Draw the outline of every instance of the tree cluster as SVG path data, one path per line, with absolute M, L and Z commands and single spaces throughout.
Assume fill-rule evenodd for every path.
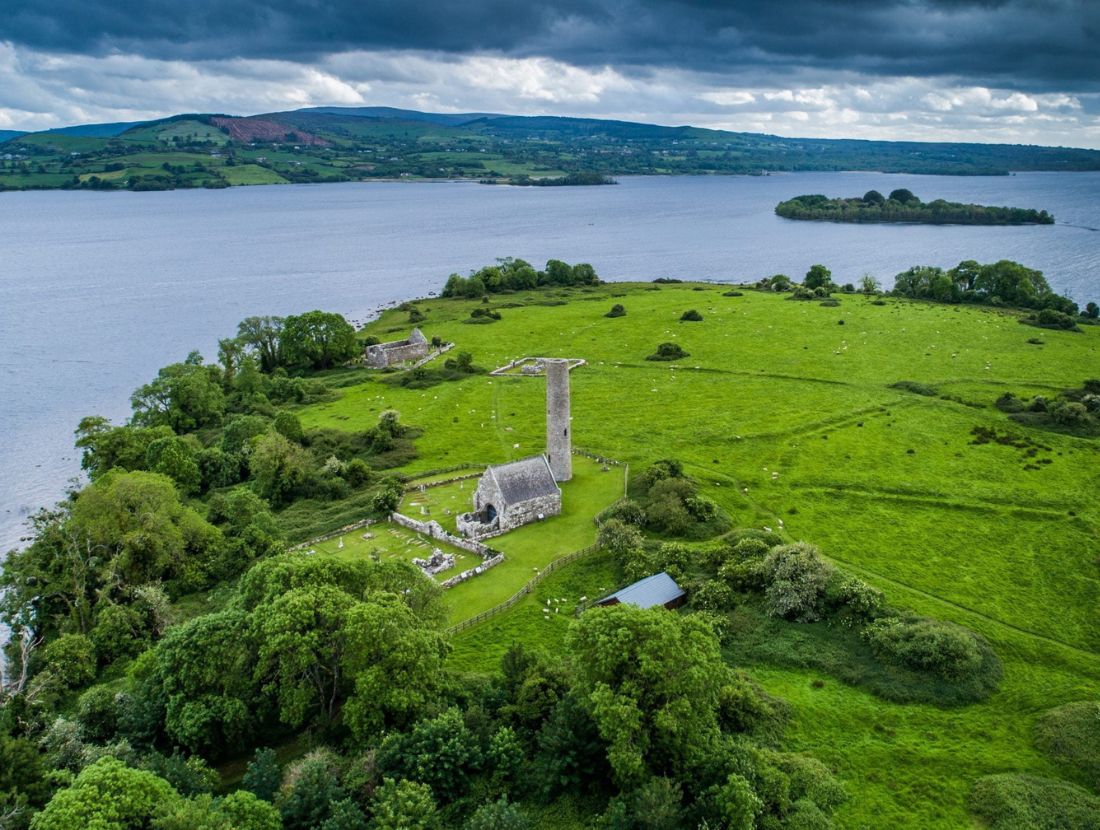
M 236 340 L 238 346 L 257 358 L 262 372 L 274 372 L 277 368 L 322 370 L 332 368 L 358 356 L 361 350 L 354 328 L 339 314 L 316 310 L 284 318 L 268 316 L 247 318 L 240 323 Z
M 697 539 L 709 538 L 728 529 L 729 520 L 714 502 L 699 493 L 697 483 L 685 474 L 681 463 L 673 459 L 666 459 L 655 463 L 631 479 L 628 498 L 621 501 L 603 514 L 602 519 L 606 522 L 614 521 L 656 534 Z
M 1010 392 L 1003 393 L 996 401 L 997 408 L 1006 413 L 1015 421 L 1027 425 L 1084 436 L 1100 435 L 1100 379 L 1088 379 L 1080 388 L 1066 390 L 1052 398 L 1044 395 L 1033 396 L 1029 399 L 1020 398 Z
M 953 303 L 970 303 L 1031 309 L 1056 311 L 1073 317 L 1079 312 L 1076 303 L 1054 292 L 1041 272 L 1008 260 L 983 265 L 973 260 L 967 260 L 947 271 L 933 266 L 914 266 L 895 277 L 894 292 L 907 297 Z
M 497 260 L 497 264 L 483 267 L 468 277 L 452 274 L 448 279 L 442 292 L 443 297 L 479 298 L 489 294 L 531 289 L 546 286 L 598 285 L 600 281 L 592 266 L 585 263 L 570 265 L 559 260 L 549 260 L 544 270 L 538 271 L 529 263 L 521 259 L 509 257 Z

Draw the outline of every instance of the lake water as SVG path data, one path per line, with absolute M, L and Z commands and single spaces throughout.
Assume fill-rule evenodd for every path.
M 467 272 L 503 255 L 521 256 L 540 266 L 549 258 L 591 262 L 605 280 L 669 277 L 748 280 L 780 272 L 799 277 L 816 261 L 829 265 L 840 284 L 870 272 L 889 284 L 893 275 L 913 264 L 951 266 L 964 259 L 1014 259 L 1043 270 L 1054 287 L 1080 301 L 1100 296 L 1100 174 L 1028 174 L 991 178 L 929 177 L 852 173 L 808 173 L 764 177 L 626 178 L 616 187 L 514 188 L 461 183 L 383 183 L 265 187 L 150 193 L 29 192 L 0 194 L 0 552 L 17 544 L 30 512 L 56 501 L 80 466 L 71 438 L 79 418 L 94 413 L 125 420 L 130 391 L 195 348 L 212 358 L 218 337 L 233 335 L 238 320 L 253 314 L 288 314 L 321 307 L 363 322 L 382 305 L 439 289 L 450 272 Z M 772 214 L 777 201 L 805 193 L 847 196 L 907 187 L 923 198 L 1047 209 L 1057 217 L 1057 226 L 1012 228 L 845 225 L 790 222 Z

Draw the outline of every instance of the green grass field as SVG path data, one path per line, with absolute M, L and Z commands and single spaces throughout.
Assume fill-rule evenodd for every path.
M 842 827 L 958 828 L 974 825 L 964 802 L 976 778 L 999 772 L 1053 773 L 1031 744 L 1032 728 L 1040 712 L 1069 701 L 1100 697 L 1100 567 L 1099 442 L 1020 427 L 992 406 L 1002 392 L 1049 393 L 1100 374 L 1100 327 L 1078 333 L 1043 331 L 1021 325 L 1011 312 L 894 300 L 876 306 L 863 296 L 841 295 L 838 308 L 749 291 L 731 298 L 716 286 L 607 285 L 596 289 L 522 294 L 493 298 L 503 318 L 492 325 L 465 325 L 473 301 L 421 300 L 424 333 L 454 341 L 487 369 L 522 355 L 584 357 L 590 364 L 573 372 L 574 437 L 577 445 L 630 463 L 635 470 L 660 457 L 677 457 L 738 525 L 780 528 L 788 538 L 815 542 L 831 558 L 886 592 L 891 603 L 969 626 L 989 639 L 1006 665 L 1002 688 L 988 702 L 956 709 L 894 704 L 814 671 L 759 664 L 748 667 L 763 687 L 793 704 L 789 741 L 833 766 L 851 796 L 838 815 Z M 372 381 L 346 388 L 339 400 L 302 410 L 305 425 L 366 429 L 386 407 L 399 409 L 405 421 L 425 429 L 409 473 L 461 463 L 499 462 L 539 451 L 543 438 L 543 386 L 537 379 L 476 377 L 412 391 Z M 553 648 L 564 619 L 542 620 L 542 597 L 528 597 L 510 611 L 456 637 L 453 659 L 458 668 L 488 671 L 511 640 L 525 640 Z M 539 589 L 569 578 L 567 596 L 591 594 L 614 577 L 605 569 L 583 570 L 584 559 L 547 579 Z M 971 442 L 975 426 L 1028 437 L 1037 445 L 1038 470 L 1019 448 Z M 677 364 L 644 361 L 660 342 L 677 342 L 691 355 Z M 376 334 L 409 329 L 404 312 L 390 311 L 367 329 Z M 566 507 L 590 517 L 604 505 L 567 492 Z M 897 380 L 932 384 L 943 398 L 890 388 Z M 602 315 L 615 302 L 625 304 L 627 316 L 610 320 Z M 698 309 L 703 322 L 678 322 L 687 309 Z
M 269 169 L 253 164 L 244 164 L 235 166 L 224 166 L 218 169 L 222 176 L 232 185 L 253 185 L 285 183 L 285 179 L 277 173 Z
M 384 522 L 309 546 L 319 553 L 349 560 L 359 560 L 377 556 L 381 558 L 395 558 L 410 562 L 415 558 L 428 559 L 435 548 L 455 556 L 455 566 L 438 575 L 437 579 L 444 580 L 480 563 L 480 557 L 440 541 L 429 539 L 396 524 Z

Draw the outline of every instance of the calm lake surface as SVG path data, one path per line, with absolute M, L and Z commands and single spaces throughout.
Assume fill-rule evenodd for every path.
M 213 358 L 218 338 L 233 335 L 238 320 L 253 314 L 289 314 L 322 307 L 363 323 L 383 304 L 438 291 L 450 272 L 466 273 L 503 255 L 521 256 L 540 267 L 549 258 L 591 262 L 605 280 L 675 277 L 746 281 L 779 272 L 799 277 L 815 262 L 827 264 L 840 284 L 870 272 L 889 285 L 893 275 L 916 263 L 949 267 L 964 259 L 1014 259 L 1044 271 L 1052 285 L 1081 303 L 1100 295 L 1100 174 L 1028 174 L 988 178 L 930 177 L 856 173 L 808 173 L 764 177 L 626 178 L 616 187 L 514 188 L 461 183 L 378 183 L 142 193 L 0 193 L 0 552 L 18 544 L 30 512 L 56 501 L 80 468 L 72 433 L 81 416 L 99 413 L 120 422 L 128 416 L 129 393 L 167 363 L 180 360 L 194 348 Z M 778 201 L 808 192 L 851 197 L 873 188 L 885 192 L 905 186 L 923 198 L 1046 209 L 1056 215 L 1058 226 L 1011 228 L 843 225 L 784 221 L 771 212 Z

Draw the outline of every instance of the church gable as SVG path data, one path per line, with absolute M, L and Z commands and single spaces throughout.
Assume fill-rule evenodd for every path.
M 561 493 L 544 455 L 539 455 L 506 464 L 490 466 L 480 480 L 473 499 L 473 511 L 458 517 L 459 529 L 468 536 L 479 537 L 496 534 L 561 512 Z

